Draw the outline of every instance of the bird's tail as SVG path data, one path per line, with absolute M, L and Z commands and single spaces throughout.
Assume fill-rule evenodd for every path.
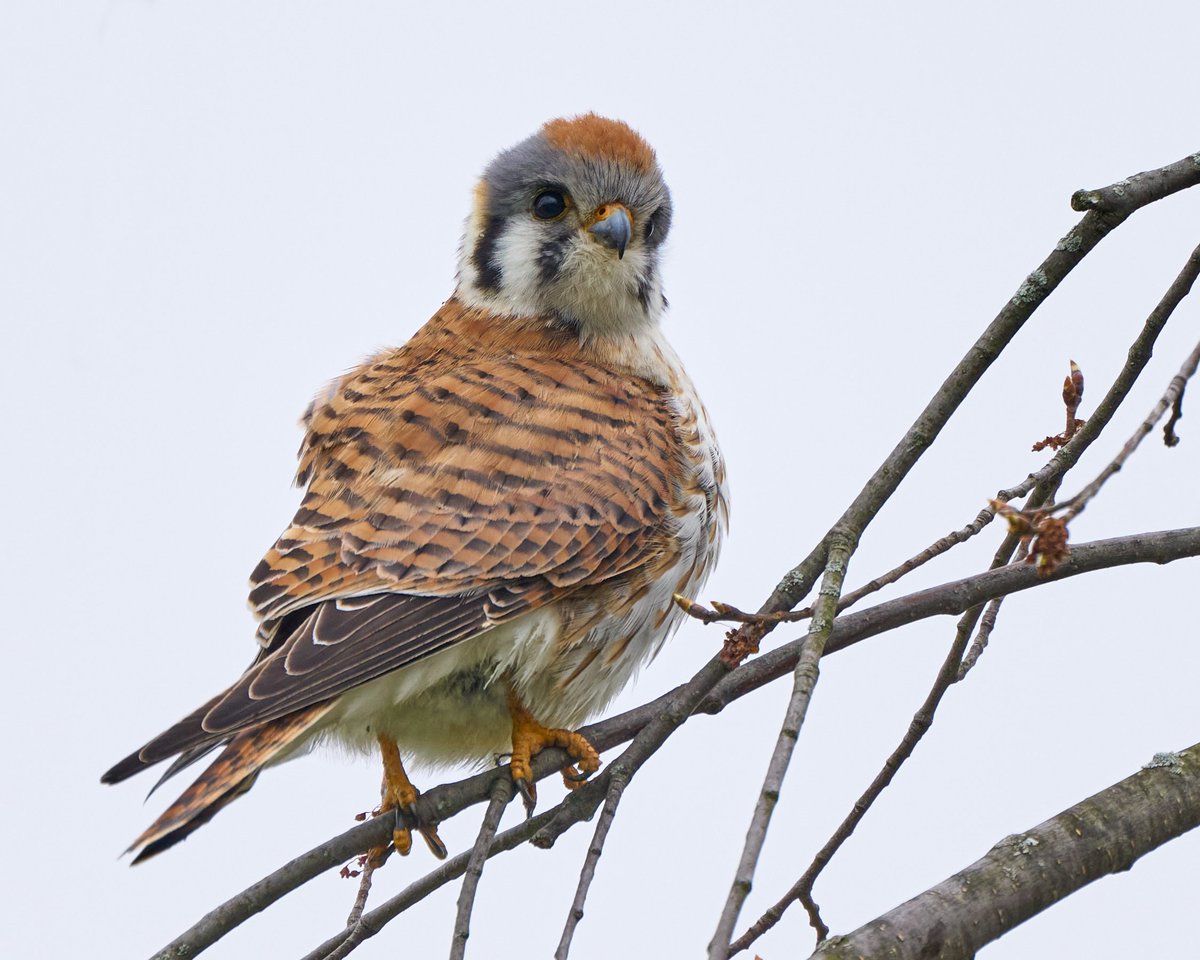
M 250 789 L 262 768 L 316 724 L 331 707 L 332 703 L 323 703 L 236 734 L 217 757 L 187 790 L 144 832 L 134 841 L 126 852 L 138 851 L 133 863 L 140 863 L 182 840 L 211 819 L 219 810 Z

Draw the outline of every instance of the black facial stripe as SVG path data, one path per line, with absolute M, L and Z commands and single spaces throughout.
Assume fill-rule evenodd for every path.
M 493 260 L 496 246 L 503 231 L 503 222 L 499 217 L 489 216 L 483 232 L 476 244 L 472 257 L 477 273 L 478 284 L 481 288 L 494 290 L 500 287 L 502 277 L 500 268 Z
M 652 273 L 639 278 L 637 289 L 637 296 L 644 312 L 649 312 L 650 308 L 650 299 L 652 288 Z
M 565 257 L 572 238 L 570 232 L 562 235 L 550 238 L 544 241 L 539 252 L 538 263 L 541 279 L 545 282 L 550 282 L 558 275 Z

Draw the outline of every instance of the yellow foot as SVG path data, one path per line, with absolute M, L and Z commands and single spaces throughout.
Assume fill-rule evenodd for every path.
M 599 755 L 589 741 L 578 732 L 547 728 L 541 725 L 523 705 L 511 686 L 508 694 L 508 704 L 512 720 L 512 735 L 511 774 L 524 799 L 527 810 L 531 811 L 536 803 L 536 792 L 531 763 L 534 756 L 546 747 L 562 747 L 575 763 L 562 769 L 563 780 L 568 789 L 578 789 L 600 766 Z
M 411 831 L 407 822 L 413 821 L 432 853 L 439 859 L 446 859 L 447 850 L 437 833 L 436 824 L 422 824 L 418 819 L 415 806 L 419 792 L 411 782 L 404 769 L 396 741 L 380 734 L 377 738 L 380 746 L 384 768 L 384 775 L 381 790 L 381 804 L 376 816 L 394 812 L 395 820 L 392 845 L 397 853 L 405 857 L 410 851 L 412 844 Z M 371 850 L 369 856 L 372 863 L 378 867 L 386 859 L 388 851 L 386 846 Z

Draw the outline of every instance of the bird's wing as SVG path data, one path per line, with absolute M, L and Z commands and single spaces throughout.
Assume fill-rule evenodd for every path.
M 231 734 L 311 706 L 586 586 L 671 561 L 675 546 L 671 539 L 683 501 L 680 426 L 664 386 L 588 359 L 576 337 L 542 326 L 520 330 L 500 344 L 489 341 L 484 318 L 449 303 L 409 345 L 376 358 L 345 377 L 310 409 L 298 476 L 308 489 L 294 521 L 252 574 L 251 602 L 260 617 L 264 651 L 239 682 L 105 775 L 115 781 L 158 759 L 228 738 Z
M 327 701 L 347 689 L 421 658 L 434 650 L 477 634 L 489 626 L 484 609 L 488 597 L 426 597 L 396 594 L 376 594 L 367 597 L 321 601 L 288 618 L 271 649 L 264 650 L 237 682 L 111 768 L 101 780 L 113 784 L 174 755 L 181 754 L 154 788 L 236 734 Z

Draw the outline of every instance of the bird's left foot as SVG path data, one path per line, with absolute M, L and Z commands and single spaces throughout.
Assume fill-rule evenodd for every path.
M 574 762 L 563 768 L 562 773 L 565 786 L 572 790 L 581 787 L 600 766 L 599 754 L 589 741 L 578 732 L 555 728 L 548 728 L 539 723 L 520 701 L 515 691 L 509 688 L 508 704 L 512 720 L 512 735 L 511 774 L 522 796 L 528 811 L 532 811 L 537 797 L 532 768 L 532 758 L 547 747 L 562 747 Z
M 432 853 L 439 859 L 446 859 L 447 849 L 438 835 L 435 824 L 421 823 L 417 817 L 416 802 L 419 792 L 409 779 L 404 769 L 396 741 L 383 735 L 377 737 L 380 746 L 384 768 L 384 777 L 381 791 L 382 799 L 378 815 L 384 815 L 394 811 L 395 821 L 392 844 L 397 853 L 405 857 L 411 849 L 412 839 L 408 822 L 413 821 Z M 369 855 L 371 863 L 380 864 L 386 859 L 387 846 L 373 849 Z

